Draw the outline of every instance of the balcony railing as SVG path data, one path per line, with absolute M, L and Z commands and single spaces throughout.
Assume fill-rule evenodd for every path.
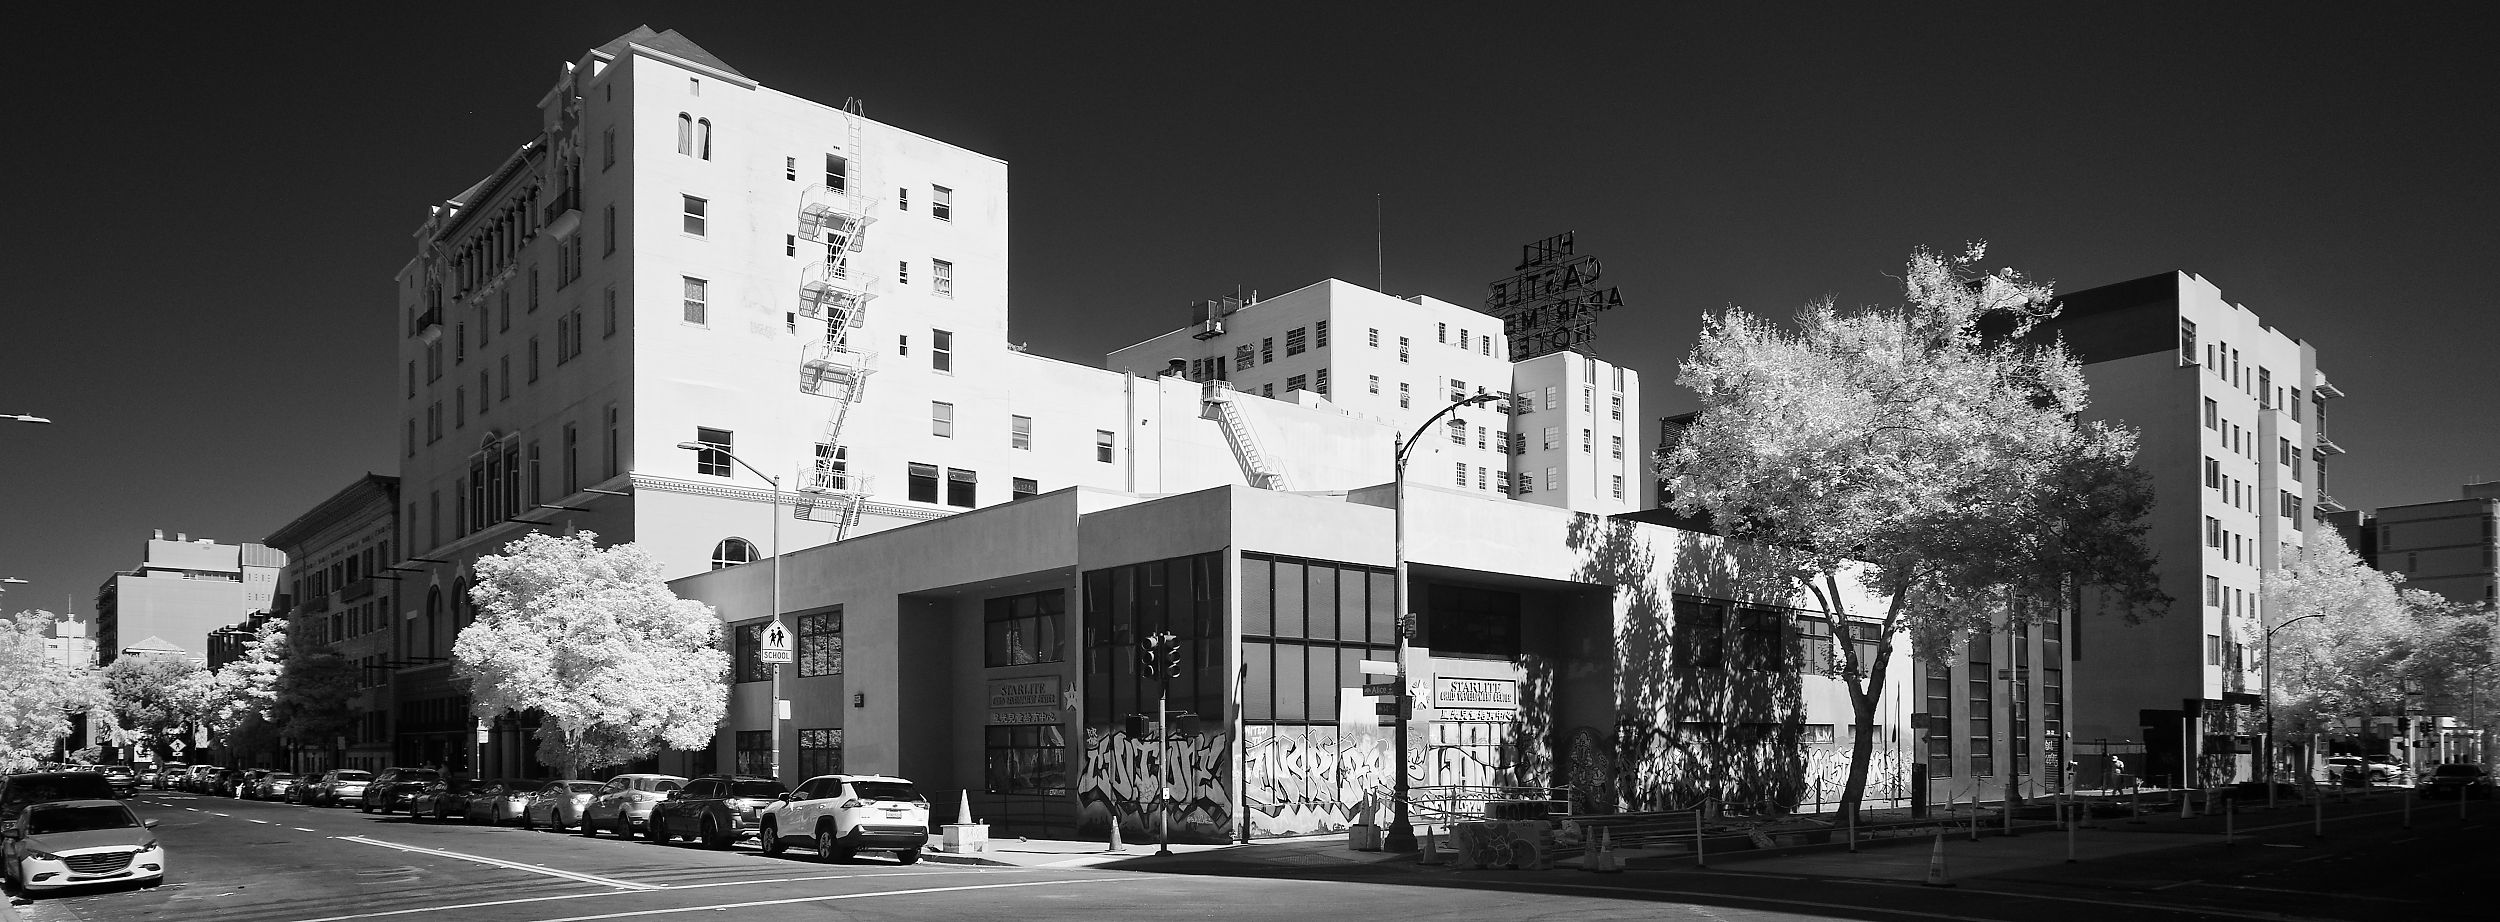
M 369 577 L 349 581 L 338 590 L 337 597 L 342 603 L 355 601 L 371 596 L 375 593 L 375 580 Z
M 577 217 L 581 202 L 581 194 L 578 188 L 563 190 L 551 195 L 542 207 L 542 226 L 552 229 L 569 213 Z

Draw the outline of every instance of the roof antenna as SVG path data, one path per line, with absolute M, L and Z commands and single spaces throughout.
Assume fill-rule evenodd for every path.
M 1376 272 L 1375 291 L 1385 292 L 1385 233 L 1383 229 L 1383 214 L 1382 195 L 1375 193 Z

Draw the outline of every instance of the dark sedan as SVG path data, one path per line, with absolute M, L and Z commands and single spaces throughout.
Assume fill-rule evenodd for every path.
M 694 779 L 653 807 L 645 829 L 652 840 L 665 842 L 673 838 L 697 839 L 707 848 L 726 849 L 739 840 L 757 838 L 760 809 L 787 794 L 789 788 L 769 778 L 742 776 L 707 776 Z
M 471 797 L 488 786 L 466 777 L 449 777 L 427 782 L 418 787 L 401 802 L 411 819 L 430 819 L 437 820 L 466 819 Z
M 2486 799 L 2493 795 L 2494 785 L 2490 773 L 2478 765 L 2462 763 L 2445 763 L 2435 766 L 2419 785 L 2419 790 L 2424 798 L 2437 800 Z

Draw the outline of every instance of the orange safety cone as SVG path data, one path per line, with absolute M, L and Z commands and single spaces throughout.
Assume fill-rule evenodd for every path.
M 1432 827 L 1428 824 L 1423 827 L 1423 835 L 1420 848 L 1419 865 L 1438 866 L 1443 863 Z
M 1611 828 L 1601 828 L 1594 853 L 1586 865 L 1586 870 L 1599 873 L 1620 873 L 1623 869 L 1619 859 L 1613 852 L 1611 844 Z
M 959 812 L 956 821 L 956 825 L 973 825 L 974 822 L 969 802 L 968 789 L 964 789 L 962 793 L 962 798 L 959 804 Z
M 1120 818 L 1115 809 L 1111 815 L 1111 823 L 1109 843 L 1106 851 L 1110 853 L 1121 853 L 1125 852 L 1122 836 Z
M 1947 878 L 1942 835 L 1935 836 L 1930 864 L 1924 886 L 1933 887 L 1951 887 L 1956 886 Z

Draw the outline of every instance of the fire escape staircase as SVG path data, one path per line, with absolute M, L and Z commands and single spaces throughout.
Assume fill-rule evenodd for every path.
M 1225 381 L 1208 381 L 1203 384 L 1202 398 L 1204 406 L 1202 418 L 1220 421 L 1224 427 L 1231 447 L 1251 486 L 1282 492 L 1289 489 L 1284 474 L 1276 469 L 1259 447 L 1254 434 L 1237 404 L 1237 393 Z
M 835 523 L 835 540 L 842 540 L 858 522 L 869 491 L 866 477 L 848 472 L 843 431 L 849 414 L 863 396 L 865 380 L 873 370 L 873 354 L 851 347 L 851 336 L 865 324 L 867 307 L 874 294 L 852 265 L 874 220 L 862 140 L 862 117 L 854 111 L 848 121 L 847 172 L 836 185 L 815 185 L 802 194 L 796 225 L 800 237 L 826 244 L 826 258 L 810 267 L 801 280 L 799 314 L 812 319 L 822 317 L 826 323 L 824 339 L 808 345 L 801 358 L 801 390 L 830 398 L 835 400 L 820 441 L 819 458 L 803 463 L 797 477 L 797 513 L 800 518 Z

